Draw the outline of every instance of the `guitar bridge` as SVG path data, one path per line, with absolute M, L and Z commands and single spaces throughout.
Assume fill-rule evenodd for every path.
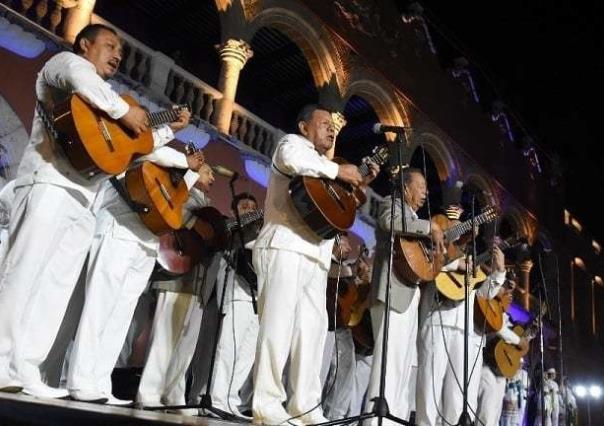
M 157 184 L 162 195 L 172 210 L 174 208 L 170 194 L 163 184 L 156 178 L 155 180 Z
M 112 139 L 108 129 L 104 120 L 100 117 L 99 117 L 98 121 L 99 129 L 110 151 L 114 153 L 115 149 L 112 143 Z

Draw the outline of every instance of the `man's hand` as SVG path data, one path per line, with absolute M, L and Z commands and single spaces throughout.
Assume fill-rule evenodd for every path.
M 498 272 L 504 272 L 506 271 L 505 266 L 505 257 L 503 253 L 500 248 L 496 245 L 493 245 L 493 269 Z
M 147 112 L 142 108 L 138 106 L 130 106 L 130 107 L 127 113 L 119 119 L 119 122 L 134 133 L 137 137 L 138 136 L 148 130 L 149 126 L 149 120 Z
M 363 178 L 358 170 L 357 166 L 349 164 L 343 164 L 339 166 L 337 178 L 354 186 L 358 186 L 362 184 Z
M 199 170 L 206 160 L 202 151 L 197 151 L 193 153 L 186 156 L 186 157 L 188 168 L 194 171 L 199 171 Z
M 187 110 L 186 109 L 182 109 L 179 114 L 178 117 L 177 121 L 170 123 L 169 126 L 172 130 L 174 132 L 176 132 L 185 128 L 189 123 L 191 117 L 191 113 Z
M 369 169 L 369 175 L 365 176 L 361 185 L 361 186 L 365 187 L 369 185 L 377 176 L 379 174 L 380 168 L 375 162 L 371 161 L 365 161 Z
M 431 234 L 435 245 L 436 253 L 440 255 L 446 252 L 446 248 L 444 240 L 444 235 L 443 231 L 440 226 L 436 223 L 432 223 L 431 230 Z

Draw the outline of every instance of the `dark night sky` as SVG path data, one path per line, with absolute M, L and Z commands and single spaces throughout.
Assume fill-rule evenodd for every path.
M 518 115 L 539 145 L 551 152 L 557 152 L 563 164 L 566 183 L 566 206 L 586 226 L 589 233 L 604 243 L 604 225 L 597 207 L 604 189 L 604 152 L 600 135 L 604 109 L 601 104 L 603 89 L 604 17 L 602 3 L 597 1 L 585 2 L 530 2 L 515 0 L 503 2 L 454 2 L 434 0 L 426 0 L 421 3 L 435 31 L 441 30 L 449 40 L 463 48 L 463 55 L 485 75 L 502 99 Z M 408 2 L 400 0 L 401 7 Z

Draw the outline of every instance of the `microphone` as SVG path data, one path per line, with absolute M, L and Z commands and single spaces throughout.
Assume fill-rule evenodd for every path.
M 229 178 L 237 178 L 239 175 L 239 173 L 235 171 L 229 169 L 220 165 L 212 165 L 211 167 L 214 173 L 221 176 Z
M 412 128 L 407 127 L 399 126 L 388 125 L 380 123 L 375 123 L 372 128 L 372 129 L 375 134 L 392 133 L 404 134 L 406 130 L 410 130 Z

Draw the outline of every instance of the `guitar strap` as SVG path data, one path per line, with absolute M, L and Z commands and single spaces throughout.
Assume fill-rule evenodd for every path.
M 143 204 L 133 200 L 131 198 L 124 187 L 115 175 L 109 179 L 109 180 L 112 185 L 116 190 L 120 196 L 133 211 L 138 214 L 143 213 L 147 213 L 150 211 L 149 207 Z
M 281 175 L 289 179 L 291 179 L 294 177 L 292 176 L 287 174 L 280 170 L 273 161 L 271 164 L 271 168 L 276 172 Z
M 36 109 L 48 133 L 54 141 L 59 141 L 59 134 L 55 128 L 53 122 L 53 117 L 46 109 L 41 101 L 38 98 L 36 101 Z

